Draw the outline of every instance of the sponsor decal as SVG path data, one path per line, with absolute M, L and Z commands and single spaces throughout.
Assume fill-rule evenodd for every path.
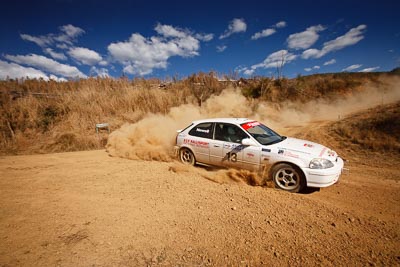
M 278 154 L 284 154 L 284 150 L 279 149 L 278 152 Z
M 211 130 L 207 129 L 196 128 L 197 133 L 198 132 L 209 133 L 209 131 Z
M 243 149 L 247 147 L 239 144 L 225 143 L 224 142 L 223 148 L 226 149 L 230 149 L 232 153 L 233 152 L 239 152 L 243 150 Z
M 335 152 L 331 150 L 330 150 L 327 152 L 328 156 L 332 157 L 335 156 Z
M 262 152 L 271 152 L 271 149 L 262 148 Z
M 247 153 L 246 156 L 249 157 L 253 157 L 256 156 L 252 153 Z
M 314 145 L 305 143 L 304 146 L 305 147 L 309 147 L 310 148 L 314 147 Z
M 325 146 L 321 151 L 319 155 L 319 157 L 323 157 L 322 156 L 325 152 L 327 149 Z
M 252 128 L 261 124 L 260 122 L 255 121 L 253 122 L 246 123 L 241 125 L 243 129 L 248 130 L 250 128 Z
M 194 146 L 203 148 L 207 148 L 209 147 L 209 143 L 207 142 L 196 140 L 189 139 L 185 139 L 184 138 L 183 143 L 186 144 Z
M 291 153 L 290 151 L 285 151 L 284 154 L 284 156 L 296 158 L 299 158 L 299 155 Z
M 223 147 L 227 149 L 233 149 L 239 146 L 240 145 L 228 143 L 224 143 Z

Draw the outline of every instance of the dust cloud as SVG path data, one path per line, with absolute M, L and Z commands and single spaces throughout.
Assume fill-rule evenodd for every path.
M 248 100 L 237 90 L 230 89 L 225 91 L 220 96 L 213 96 L 206 101 L 202 107 L 195 106 L 190 104 L 172 108 L 169 113 L 165 115 L 155 114 L 149 114 L 135 124 L 125 124 L 119 129 L 110 134 L 107 145 L 107 150 L 111 156 L 115 156 L 133 159 L 168 161 L 173 161 L 173 148 L 178 129 L 182 129 L 189 125 L 191 121 L 204 118 L 219 117 L 250 117 L 255 114 L 252 108 L 255 105 L 250 105 Z
M 200 176 L 206 179 L 219 184 L 247 184 L 253 186 L 266 186 L 271 187 L 272 183 L 261 177 L 258 173 L 246 170 L 234 169 L 221 169 L 211 168 L 196 167 L 188 165 L 184 165 L 175 161 L 169 168 L 169 171 L 182 174 L 186 173 L 195 174 Z
M 286 102 L 278 104 L 273 104 L 245 98 L 238 89 L 230 89 L 223 91 L 220 95 L 209 98 L 201 107 L 189 104 L 173 108 L 166 115 L 154 114 L 149 114 L 135 124 L 126 124 L 110 134 L 107 145 L 107 150 L 110 155 L 131 159 L 153 160 L 170 162 L 175 159 L 173 148 L 178 130 L 186 127 L 194 120 L 206 118 L 229 117 L 245 117 L 260 121 L 278 132 L 285 127 L 303 125 L 309 122 L 319 120 L 338 120 L 351 113 L 378 105 L 392 103 L 400 100 L 400 79 L 396 77 L 381 82 L 381 86 L 376 87 L 366 84 L 361 91 L 340 99 L 313 101 L 304 104 L 293 102 Z M 245 183 L 257 185 L 260 181 L 248 174 L 234 170 L 225 171 L 210 177 L 205 173 L 201 175 L 216 182 L 245 181 Z
M 362 90 L 346 97 L 333 99 L 323 99 L 312 101 L 305 103 L 289 102 L 285 102 L 280 105 L 272 105 L 268 103 L 260 103 L 253 117 L 267 123 L 272 122 L 266 125 L 274 125 L 278 130 L 287 127 L 306 124 L 312 121 L 327 120 L 339 120 L 354 112 L 384 104 L 388 104 L 400 101 L 400 78 L 396 77 L 389 77 L 380 80 L 380 87 L 369 84 L 363 86 Z

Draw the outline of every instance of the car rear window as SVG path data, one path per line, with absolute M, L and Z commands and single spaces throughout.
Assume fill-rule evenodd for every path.
M 213 123 L 201 123 L 197 125 L 189 131 L 189 135 L 194 136 L 211 139 L 213 134 Z

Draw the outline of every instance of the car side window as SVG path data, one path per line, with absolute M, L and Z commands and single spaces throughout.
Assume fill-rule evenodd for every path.
M 221 123 L 216 123 L 215 130 L 215 139 L 218 140 L 237 143 L 241 143 L 241 142 L 244 138 L 248 138 L 248 136 L 245 132 L 235 125 L 231 124 Z
M 189 131 L 189 135 L 194 136 L 211 139 L 213 134 L 213 123 L 201 123 L 197 125 Z

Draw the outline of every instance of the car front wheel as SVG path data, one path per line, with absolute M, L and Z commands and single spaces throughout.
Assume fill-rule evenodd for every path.
M 295 167 L 291 165 L 285 163 L 281 163 L 274 166 L 272 170 L 272 176 L 275 187 L 283 190 L 296 193 L 301 191 L 305 185 L 305 179 L 303 173 Z
M 179 152 L 179 156 L 182 163 L 193 166 L 195 163 L 195 157 L 193 153 L 190 149 L 186 148 L 181 148 Z

